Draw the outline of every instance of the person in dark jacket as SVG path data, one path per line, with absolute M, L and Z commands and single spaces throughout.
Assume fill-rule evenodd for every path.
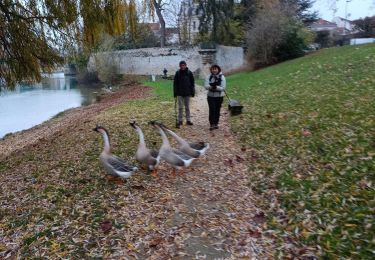
M 219 121 L 220 117 L 220 112 L 223 101 L 223 97 L 225 93 L 226 85 L 226 80 L 223 74 L 222 74 L 220 66 L 215 64 L 210 67 L 210 75 L 206 78 L 204 86 L 207 91 L 208 89 L 207 98 L 209 109 L 209 115 L 210 131 L 218 128 Z
M 183 109 L 185 106 L 186 125 L 194 125 L 191 121 L 190 114 L 190 109 L 189 105 L 190 101 L 190 97 L 194 97 L 195 93 L 195 83 L 193 73 L 189 70 L 185 61 L 180 61 L 179 65 L 180 69 L 175 73 L 173 89 L 174 93 L 174 97 L 177 98 L 178 104 L 178 120 L 176 123 L 176 127 L 179 128 L 183 123 Z

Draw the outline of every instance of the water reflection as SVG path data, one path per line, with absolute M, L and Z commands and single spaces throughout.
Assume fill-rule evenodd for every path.
M 30 128 L 47 120 L 59 113 L 67 109 L 92 104 L 95 100 L 96 93 L 99 88 L 82 85 L 78 85 L 75 77 L 64 77 L 64 73 L 55 73 L 45 78 L 42 82 L 31 85 L 17 85 L 14 91 L 4 90 L 0 91 L 0 138 L 6 134 Z

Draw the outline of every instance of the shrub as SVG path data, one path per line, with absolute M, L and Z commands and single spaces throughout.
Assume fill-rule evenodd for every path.
M 98 50 L 99 52 L 94 56 L 97 74 L 99 80 L 104 83 L 112 85 L 121 79 L 121 75 L 119 75 L 117 66 L 116 66 L 114 61 L 115 57 L 110 51 L 113 51 L 115 43 L 115 38 L 108 35 L 104 35 L 99 46 Z
M 293 6 L 285 4 L 278 4 L 258 11 L 247 34 L 247 43 L 249 59 L 251 63 L 254 63 L 255 67 L 260 67 L 272 64 L 289 59 L 302 56 L 306 47 L 306 43 L 311 41 L 311 34 L 309 34 L 303 24 L 295 18 L 296 10 Z

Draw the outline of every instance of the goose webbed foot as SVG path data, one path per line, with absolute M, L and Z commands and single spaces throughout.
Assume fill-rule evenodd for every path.
M 171 172 L 172 177 L 176 177 L 176 170 L 174 167 Z
M 114 176 L 110 175 L 106 175 L 106 179 L 109 181 L 112 181 L 116 178 Z
M 184 176 L 185 175 L 185 171 L 184 170 L 180 170 L 178 175 L 180 176 Z
M 115 183 L 119 185 L 122 185 L 124 183 L 122 179 L 120 178 L 116 178 Z
M 108 182 L 112 182 L 117 184 L 121 184 L 124 182 L 119 178 L 111 175 L 107 175 L 106 178 L 108 181 Z
M 151 176 L 155 177 L 159 177 L 157 175 L 157 170 L 155 169 L 151 172 Z
M 108 181 L 109 182 L 120 185 L 123 185 L 125 181 L 127 183 L 128 180 L 127 179 L 123 179 L 123 178 L 110 175 L 107 175 L 106 178 Z

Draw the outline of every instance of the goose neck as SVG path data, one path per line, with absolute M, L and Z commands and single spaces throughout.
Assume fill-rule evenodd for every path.
M 104 152 L 109 153 L 110 151 L 110 142 L 108 134 L 106 132 L 102 132 L 104 143 Z
M 170 144 L 166 135 L 164 131 L 159 127 L 158 128 L 159 132 L 162 138 L 162 146 L 166 147 L 170 147 Z
M 168 131 L 169 134 L 175 139 L 176 139 L 176 141 L 180 144 L 185 144 L 186 142 L 185 140 L 172 131 L 168 129 L 165 130 Z
M 144 134 L 143 134 L 142 130 L 138 127 L 137 126 L 136 130 L 139 136 L 139 143 L 141 144 L 145 144 Z

